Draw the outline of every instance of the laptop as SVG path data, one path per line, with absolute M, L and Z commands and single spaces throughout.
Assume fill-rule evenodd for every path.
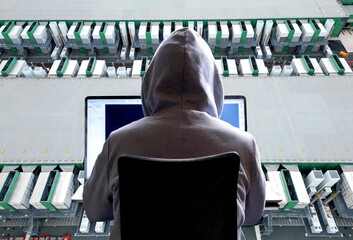
M 87 180 L 90 176 L 96 160 L 102 149 L 103 144 L 109 136 L 111 132 L 132 122 L 140 119 L 144 117 L 140 97 L 132 97 L 122 96 L 116 97 L 105 96 L 101 97 L 86 97 L 86 138 L 85 140 L 86 152 L 84 165 L 85 169 L 85 179 Z M 233 126 L 241 129 L 247 131 L 246 109 L 246 100 L 244 96 L 225 96 L 223 111 L 220 118 Z

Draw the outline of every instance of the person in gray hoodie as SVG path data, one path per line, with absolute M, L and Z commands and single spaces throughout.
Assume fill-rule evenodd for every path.
M 92 221 L 100 221 L 115 220 L 110 239 L 120 239 L 119 198 L 119 178 L 117 170 L 117 159 L 124 154 L 139 156 L 159 158 L 190 158 L 206 156 L 232 151 L 238 152 L 240 159 L 240 170 L 238 178 L 237 195 L 237 209 L 238 239 L 245 239 L 240 226 L 256 224 L 263 214 L 265 202 L 265 180 L 261 167 L 259 155 L 256 143 L 252 135 L 237 128 L 219 119 L 222 112 L 224 95 L 222 81 L 209 46 L 195 31 L 187 28 L 183 28 L 174 32 L 162 42 L 155 54 L 143 79 L 141 93 L 143 109 L 145 117 L 121 128 L 111 133 L 97 159 L 91 175 L 84 186 L 83 198 L 84 208 L 88 217 Z

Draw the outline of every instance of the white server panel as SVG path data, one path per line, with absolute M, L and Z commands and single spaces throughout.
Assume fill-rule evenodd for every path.
M 60 209 L 66 209 L 70 208 L 71 202 L 71 198 L 74 192 L 74 174 L 71 172 L 60 172 L 60 174 L 56 185 L 55 188 L 51 202 L 55 208 Z
M 40 202 L 42 196 L 47 180 L 49 176 L 49 172 L 41 172 L 38 177 L 37 181 L 35 185 L 31 196 L 29 202 L 34 208 L 39 209 L 46 209 Z
M 30 205 L 29 202 L 30 197 L 33 189 L 34 183 L 34 173 L 22 172 L 18 174 L 18 177 L 13 189 L 9 199 L 8 202 L 13 208 L 18 209 L 28 209 Z

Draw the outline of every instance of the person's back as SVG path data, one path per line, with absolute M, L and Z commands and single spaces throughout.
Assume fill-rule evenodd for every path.
M 115 223 L 110 239 L 120 239 L 119 226 L 119 178 L 117 172 L 117 158 L 124 154 L 171 159 L 176 158 L 187 158 L 207 156 L 230 151 L 235 151 L 239 154 L 241 163 L 238 181 L 238 239 L 244 237 L 239 227 L 244 224 L 253 225 L 260 219 L 264 206 L 265 183 L 261 168 L 256 144 L 252 136 L 218 119 L 221 115 L 223 104 L 223 90 L 222 83 L 211 52 L 205 41 L 192 30 L 185 28 L 175 32 L 163 42 L 157 51 L 143 80 L 142 89 L 142 99 L 144 111 L 146 117 L 117 130 L 112 133 L 105 144 L 102 152 L 98 158 L 90 179 L 86 182 L 84 192 L 84 206 L 88 217 L 95 221 L 111 219 L 115 216 Z

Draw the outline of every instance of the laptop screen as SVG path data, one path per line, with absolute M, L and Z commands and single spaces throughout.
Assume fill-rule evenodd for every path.
M 136 97 L 86 97 L 86 141 L 85 176 L 87 180 L 89 178 L 95 162 L 100 152 L 105 141 L 109 136 L 111 132 L 132 122 L 140 119 L 144 117 L 140 98 Z M 244 97 L 240 96 L 227 96 L 224 101 L 224 105 L 221 119 L 229 123 L 234 126 L 246 131 L 246 102 Z

